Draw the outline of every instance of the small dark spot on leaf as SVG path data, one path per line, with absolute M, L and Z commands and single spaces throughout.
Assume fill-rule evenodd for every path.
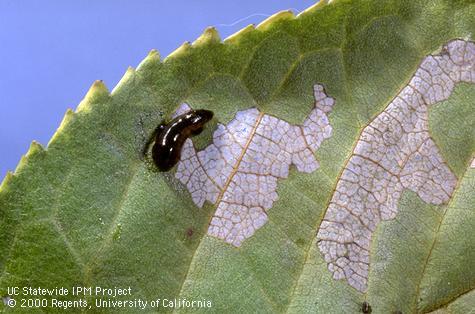
M 193 236 L 194 232 L 193 227 L 192 229 L 191 227 L 187 229 L 186 232 L 187 237 L 190 238 Z
M 116 225 L 116 227 L 113 234 L 113 237 L 112 237 L 115 242 L 117 240 L 120 239 L 121 235 L 122 227 L 120 223 Z
M 402 311 L 398 310 L 397 310 L 392 313 L 394 314 L 403 314 Z
M 367 313 L 371 313 L 372 311 L 372 309 L 368 302 L 364 301 L 361 308 L 362 312 L 366 314 Z

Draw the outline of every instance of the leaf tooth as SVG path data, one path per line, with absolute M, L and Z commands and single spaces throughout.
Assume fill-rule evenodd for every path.
M 320 0 L 320 1 L 300 12 L 297 16 L 298 17 L 302 16 L 300 15 L 306 15 L 304 14 L 315 12 L 315 11 L 320 9 L 328 4 L 329 4 L 333 1 L 329 0 Z
M 23 168 L 28 164 L 32 157 L 33 157 L 46 151 L 44 149 L 37 141 L 32 141 L 30 145 L 30 147 L 26 153 L 26 154 L 22 155 L 18 164 L 15 169 L 15 174 L 16 174 L 20 173 Z
M 108 102 L 110 98 L 110 94 L 109 91 L 102 80 L 96 80 L 92 85 L 86 94 L 84 98 L 77 107 L 76 112 L 86 111 L 90 111 L 90 104 L 103 103 Z
M 135 69 L 131 66 L 129 66 L 126 71 L 126 72 L 124 76 L 130 73 L 133 74 L 135 73 Z
M 186 41 L 179 47 L 168 55 L 164 60 L 165 62 L 169 60 L 170 59 L 174 59 L 182 56 L 189 52 L 191 47 L 191 43 L 188 41 Z
M 7 187 L 11 182 L 14 177 L 14 175 L 12 171 L 8 171 L 6 174 L 6 175 L 0 185 L 0 192 L 5 190 Z
M 158 50 L 156 49 L 151 49 L 148 54 L 146 58 L 145 59 L 145 60 L 150 58 L 154 59 L 154 60 L 158 58 L 158 60 L 160 60 L 160 56 Z
M 138 66 L 136 71 L 138 72 L 145 73 L 152 71 L 160 66 L 161 64 L 159 52 L 155 49 L 152 49 L 148 54 L 142 61 Z
M 123 76 L 116 85 L 111 92 L 111 95 L 114 95 L 118 93 L 127 83 L 128 82 L 134 79 L 134 78 L 136 71 L 133 67 L 129 66 Z
M 269 17 L 257 25 L 256 29 L 262 30 L 266 30 L 267 29 L 276 23 L 282 21 L 290 20 L 295 18 L 295 16 L 292 10 L 285 10 L 277 13 Z
M 30 159 L 36 155 L 40 154 L 45 152 L 45 149 L 36 141 L 32 141 L 28 150 L 26 154 L 22 155 L 22 156 L 15 170 L 15 173 L 18 174 L 28 163 Z
M 193 46 L 201 46 L 213 43 L 220 43 L 221 39 L 217 30 L 215 27 L 209 27 L 204 30 L 204 32 L 193 42 Z
M 15 174 L 17 174 L 28 164 L 29 160 L 36 155 L 43 153 L 45 150 L 38 142 L 34 141 L 33 140 L 26 154 L 22 155 L 18 164 L 15 170 Z
M 224 39 L 224 43 L 236 43 L 240 41 L 244 36 L 255 30 L 255 25 L 253 24 L 249 24 L 249 25 L 232 34 L 226 38 Z
M 51 147 L 49 146 L 56 141 L 58 137 L 69 123 L 73 118 L 75 114 L 73 110 L 69 108 L 68 108 L 58 128 L 49 141 L 47 147 Z
M 22 155 L 19 162 L 14 171 L 15 174 L 19 174 L 22 170 L 27 164 L 28 162 L 28 158 L 25 153 L 25 155 Z
M 26 154 L 26 158 L 27 156 L 28 158 L 37 154 L 44 152 L 45 150 L 42 145 L 38 142 L 34 140 L 34 141 L 31 142 L 29 149 Z

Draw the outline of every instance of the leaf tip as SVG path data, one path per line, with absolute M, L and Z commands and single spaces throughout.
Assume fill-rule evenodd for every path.
M 274 24 L 281 21 L 285 21 L 290 20 L 295 18 L 295 16 L 292 10 L 285 10 L 277 13 L 269 17 L 257 25 L 256 29 L 262 30 L 266 30 L 267 29 Z

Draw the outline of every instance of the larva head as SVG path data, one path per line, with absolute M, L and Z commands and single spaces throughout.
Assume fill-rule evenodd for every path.
M 201 133 L 205 124 L 206 123 L 211 120 L 213 116 L 213 112 L 208 110 L 200 109 L 201 110 L 196 110 L 189 114 L 190 118 L 188 126 L 191 135 L 196 135 Z
M 201 125 L 202 125 L 209 121 L 213 118 L 213 112 L 208 110 L 203 109 L 199 109 L 194 111 L 195 114 L 193 118 L 192 124 Z

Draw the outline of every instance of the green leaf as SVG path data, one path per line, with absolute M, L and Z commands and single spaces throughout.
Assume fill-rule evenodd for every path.
M 0 187 L 0 296 L 19 301 L 11 311 L 21 311 L 20 299 L 46 298 L 50 304 L 38 311 L 57 312 L 60 307 L 52 299 L 76 301 L 83 298 L 94 311 L 117 312 L 118 308 L 97 308 L 95 301 L 147 301 L 147 311 L 276 312 L 358 313 L 366 301 L 374 313 L 466 313 L 473 309 L 475 280 L 475 215 L 474 208 L 475 96 L 473 54 L 469 49 L 475 29 L 475 4 L 469 1 L 337 1 L 317 4 L 296 17 L 287 11 L 276 14 L 256 27 L 250 26 L 221 42 L 215 29 L 209 28 L 193 44 L 186 43 L 161 62 L 157 52 L 152 50 L 136 70 L 130 68 L 110 94 L 102 82 L 95 82 L 75 112 L 69 110 L 46 150 L 34 141 L 14 173 L 8 173 Z M 242 194 L 233 183 L 240 175 L 254 144 L 260 139 L 261 149 L 275 145 L 265 139 L 286 128 L 298 130 L 316 110 L 322 110 L 317 122 L 332 128 L 315 147 L 310 142 L 321 133 L 285 136 L 294 140 L 281 143 L 283 163 L 290 171 L 260 175 L 275 183 L 275 190 L 258 186 L 256 191 L 266 191 L 265 205 L 248 205 L 244 199 L 236 212 L 250 221 L 232 226 L 239 232 L 252 225 L 252 231 L 236 243 L 227 227 L 213 233 L 210 228 L 227 211 L 217 211 L 228 195 Z M 182 103 L 214 111 L 215 116 L 203 132 L 186 143 L 182 161 L 171 172 L 158 172 L 149 157 L 141 155 L 156 125 L 173 116 Z M 218 130 L 235 122 L 236 115 L 248 117 L 250 107 L 259 113 L 237 157 L 227 174 L 214 197 L 201 188 L 215 183 L 224 170 L 213 172 L 205 165 L 196 166 L 207 184 L 188 183 L 186 159 L 196 155 L 213 156 L 208 150 L 218 143 Z M 342 204 L 346 178 L 354 165 L 368 167 L 359 175 L 373 182 L 367 186 L 360 181 L 358 189 L 367 189 L 365 198 L 348 197 L 348 202 Z M 68 296 L 12 295 L 10 287 L 68 288 Z M 75 286 L 131 289 L 131 295 L 115 297 L 99 294 L 71 295 Z M 442 90 L 424 90 L 424 83 L 411 89 L 432 53 L 438 64 L 426 72 Z M 386 177 L 397 178 L 391 185 L 394 201 L 374 202 L 379 182 L 389 182 Z M 417 106 L 395 105 L 407 87 L 423 99 Z M 169 306 L 165 300 L 212 302 L 210 307 Z M 392 143 L 380 157 L 363 142 L 376 146 L 380 143 Z M 267 117 L 274 117 L 281 127 L 270 123 L 270 133 L 259 133 Z M 314 92 L 319 88 L 334 104 L 327 108 Z M 457 52 L 451 45 L 465 48 L 460 68 L 455 69 Z M 409 120 L 421 123 L 411 131 L 398 132 Z M 262 208 L 259 225 L 249 212 L 253 206 Z M 252 200 L 253 181 L 240 184 Z M 303 162 L 288 156 L 310 149 Z M 408 155 L 398 163 L 386 163 L 385 158 Z M 385 120 L 384 132 L 368 133 Z M 123 305 L 129 312 L 138 312 L 137 303 Z M 275 162 L 280 154 L 269 152 L 263 157 Z M 457 83 L 453 88 L 446 86 L 450 72 Z M 365 221 L 374 206 L 378 217 Z M 419 147 L 409 147 L 417 140 L 423 141 Z M 337 237 L 329 231 L 347 232 Z M 401 117 L 399 124 L 388 114 Z M 428 95 L 444 95 L 432 101 Z M 343 215 L 345 206 L 354 212 Z M 237 128 L 230 135 L 240 138 Z M 157 308 L 151 302 L 161 298 Z M 416 140 L 403 136 L 412 133 Z

